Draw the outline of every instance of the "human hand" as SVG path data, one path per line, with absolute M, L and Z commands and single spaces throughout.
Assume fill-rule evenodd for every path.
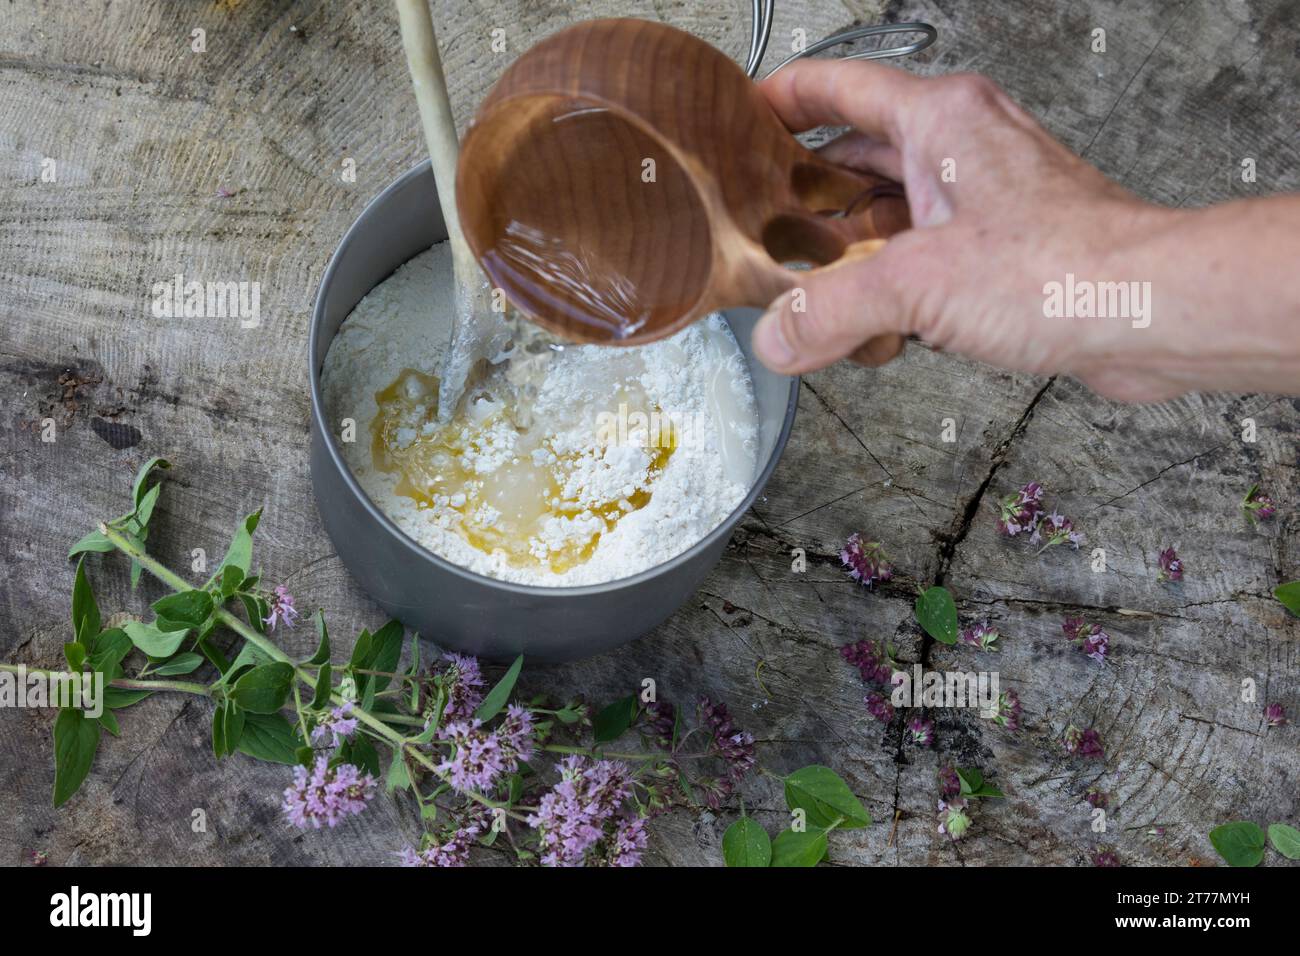
M 755 352 L 768 367 L 792 374 L 815 370 L 845 357 L 874 366 L 898 355 L 906 335 L 1014 371 L 1073 374 L 1104 395 L 1132 401 L 1164 398 L 1197 387 L 1279 388 L 1300 368 L 1294 348 L 1270 383 L 1250 373 L 1263 358 L 1245 359 L 1240 338 L 1231 344 L 1216 306 L 1241 311 L 1235 296 L 1249 276 L 1226 276 L 1209 290 L 1193 290 L 1197 253 L 1205 261 L 1223 249 L 1222 233 L 1235 231 L 1244 242 L 1262 226 L 1277 227 L 1281 200 L 1229 204 L 1223 210 L 1252 207 L 1212 224 L 1193 217 L 1207 214 L 1164 209 L 1139 200 L 1062 146 L 989 80 L 974 74 L 925 79 L 873 63 L 805 60 L 793 63 L 759 86 L 781 119 L 795 132 L 823 125 L 848 125 L 854 129 L 821 149 L 827 159 L 903 182 L 915 227 L 892 238 L 876 255 L 826 266 L 802 283 L 804 311 L 796 314 L 792 292 L 777 299 L 755 329 Z M 1067 283 L 1067 273 L 1092 283 L 1147 281 L 1146 316 L 1067 318 L 1045 312 L 1048 283 Z M 1258 351 L 1281 321 L 1276 314 L 1247 315 L 1249 348 Z M 1151 286 L 1156 286 L 1162 328 L 1150 333 Z M 1297 298 L 1294 280 L 1282 300 L 1292 304 Z M 1295 220 L 1284 224 L 1295 251 Z

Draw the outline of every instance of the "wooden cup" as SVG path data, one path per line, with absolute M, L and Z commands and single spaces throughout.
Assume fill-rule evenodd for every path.
M 891 235 L 910 226 L 906 202 L 898 184 L 831 164 L 800 144 L 783 125 L 751 80 L 732 60 L 704 41 L 667 25 L 636 19 L 606 19 L 578 23 L 533 46 L 511 65 L 484 100 L 462 145 L 457 174 L 457 204 L 467 240 L 492 282 L 528 317 L 561 337 L 581 342 L 640 344 L 668 336 L 713 310 L 741 306 L 763 307 L 801 281 L 789 262 L 821 267 L 848 256 L 872 254 Z

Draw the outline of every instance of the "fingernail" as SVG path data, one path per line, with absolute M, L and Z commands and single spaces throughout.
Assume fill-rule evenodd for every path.
M 795 354 L 785 337 L 780 319 L 782 308 L 780 304 L 769 309 L 760 319 L 755 329 L 753 337 L 755 351 L 762 362 L 775 370 L 782 370 L 792 365 L 795 360 Z

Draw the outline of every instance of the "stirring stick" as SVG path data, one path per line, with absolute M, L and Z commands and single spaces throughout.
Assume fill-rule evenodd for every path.
M 452 250 L 453 268 L 457 291 L 457 308 L 453 317 L 451 345 L 440 376 L 439 418 L 445 420 L 453 413 L 474 364 L 496 352 L 505 336 L 503 324 L 490 308 L 487 285 L 462 231 L 455 198 L 455 181 L 459 146 L 443 69 L 427 0 L 396 0 L 402 39 L 437 188 L 439 201 Z

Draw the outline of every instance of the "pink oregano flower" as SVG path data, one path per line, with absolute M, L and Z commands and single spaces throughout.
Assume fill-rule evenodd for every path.
M 1172 547 L 1161 550 L 1158 559 L 1159 570 L 1157 579 L 1160 583 L 1166 581 L 1177 582 L 1182 580 L 1184 569 L 1183 563 Z
M 869 713 L 877 720 L 883 723 L 890 723 L 896 711 L 890 702 L 883 694 L 876 692 L 872 692 L 863 699 Z
M 996 643 L 1000 638 L 1000 633 L 987 622 L 983 622 L 962 631 L 960 635 L 961 643 L 988 651 L 994 651 L 998 650 Z
M 294 606 L 294 597 L 289 593 L 286 585 L 279 585 L 274 590 L 269 600 L 269 615 L 262 620 L 268 630 L 274 630 L 278 623 L 282 623 L 288 628 L 293 628 L 300 614 Z
M 283 810 L 289 823 L 300 828 L 334 827 L 346 816 L 360 814 L 375 793 L 377 782 L 369 773 L 363 774 L 357 766 L 345 763 L 331 767 L 327 758 L 321 755 L 315 761 L 311 769 L 301 765 L 294 768 L 294 783 L 284 791 Z
M 886 581 L 891 579 L 893 570 L 880 542 L 872 541 L 864 541 L 861 535 L 855 532 L 849 536 L 840 554 L 841 561 L 848 570 L 850 577 L 868 587 L 873 586 L 876 581 Z
M 1072 520 L 1054 511 L 1047 513 L 1042 503 L 1044 489 L 1041 483 L 1031 481 L 1014 494 L 1003 499 L 1000 504 L 997 526 L 999 533 L 1012 537 L 1023 532 L 1029 532 L 1031 544 L 1041 544 L 1039 554 L 1055 545 L 1068 543 L 1077 549 L 1085 537 L 1073 527 Z
M 1043 488 L 1040 483 L 1030 482 L 1021 488 L 1020 491 L 1003 499 L 999 510 L 998 531 L 1008 536 L 1015 536 L 1021 532 L 1033 529 L 1042 513 L 1042 503 Z
M 935 725 L 933 719 L 922 717 L 913 717 L 908 723 L 907 728 L 911 739 L 919 746 L 927 748 L 933 746 Z
M 1279 727 L 1288 723 L 1284 707 L 1276 702 L 1265 706 L 1265 714 L 1266 722 L 1268 727 Z
M 863 639 L 840 647 L 840 655 L 845 661 L 858 669 L 861 679 L 868 684 L 890 685 L 897 666 L 892 654 L 892 648 L 879 641 Z
M 1104 747 L 1099 733 L 1093 728 L 1082 730 L 1071 724 L 1066 729 L 1063 735 L 1063 743 L 1067 753 L 1092 758 L 1104 758 Z
M 1099 662 L 1104 663 L 1109 651 L 1110 637 L 1098 624 L 1090 624 L 1080 617 L 1073 617 L 1065 620 L 1062 626 L 1063 631 L 1072 644 L 1079 648 L 1088 656 Z
M 1259 485 L 1253 485 L 1247 493 L 1241 505 L 1247 517 L 1253 525 L 1257 519 L 1261 520 L 1270 518 L 1276 513 L 1276 507 L 1273 498 L 1259 491 Z

